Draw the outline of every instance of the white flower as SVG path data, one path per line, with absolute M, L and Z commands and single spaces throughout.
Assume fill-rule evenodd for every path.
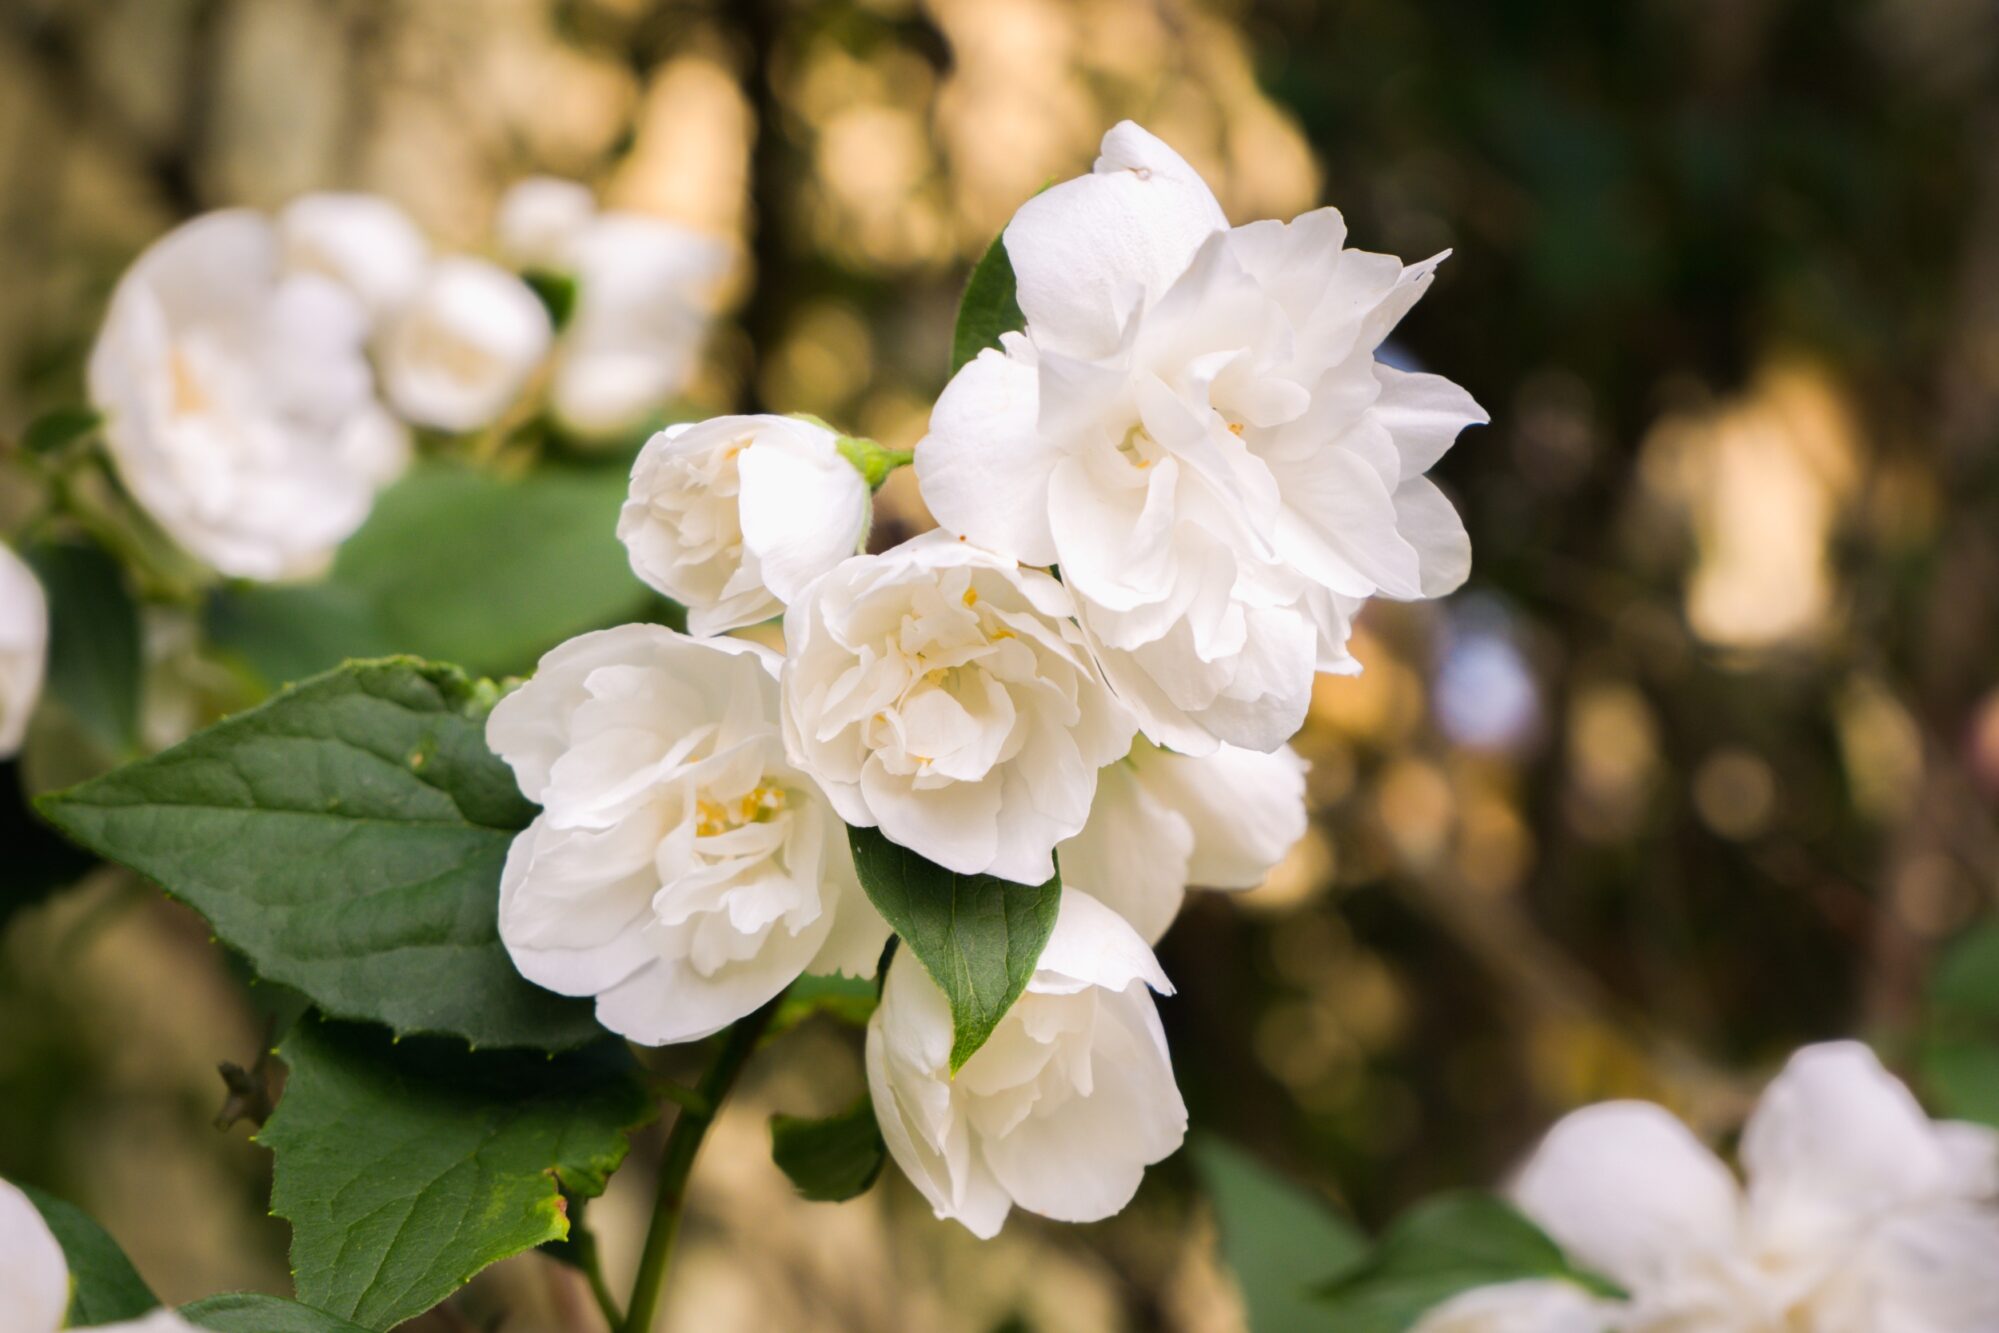
M 719 240 L 664 220 L 633 213 L 610 212 L 598 216 L 568 245 L 568 268 L 576 280 L 576 304 L 561 337 L 551 392 L 553 409 L 564 423 L 586 434 L 605 434 L 627 427 L 666 404 L 690 379 L 709 326 L 714 289 L 727 266 L 729 251 Z
M 1185 1137 L 1187 1119 L 1149 987 L 1165 995 L 1172 991 L 1149 950 L 1121 918 L 1079 890 L 1063 889 L 1057 923 L 1027 989 L 981 1048 L 953 1075 L 949 1066 L 954 1031 L 946 996 L 907 950 L 893 962 L 866 1037 L 866 1062 L 873 1105 L 890 1153 L 941 1218 L 954 1218 L 982 1239 L 996 1235 L 1013 1205 L 1060 1221 L 1093 1222 L 1122 1210 L 1138 1188 L 1145 1167 L 1175 1152 Z
M 731 252 L 722 240 L 660 218 L 628 211 L 598 212 L 590 191 L 579 183 L 535 176 L 518 183 L 503 197 L 495 226 L 501 250 L 513 263 L 569 276 L 575 282 L 575 305 L 560 337 L 551 390 L 552 407 L 564 424 L 585 435 L 608 435 L 629 427 L 665 405 L 690 378 L 710 324 L 716 288 L 727 269 Z
M 19 751 L 44 682 L 49 629 L 47 600 L 39 582 L 26 563 L 8 547 L 0 543 L 0 761 L 11 757 Z
M 653 436 L 635 462 L 629 496 L 618 519 L 618 537 L 627 545 L 633 570 L 650 586 L 687 606 L 690 630 L 703 636 L 760 622 L 780 614 L 810 581 L 857 552 L 866 535 L 871 511 L 869 488 L 859 472 L 839 451 L 834 432 L 794 417 L 728 416 L 672 427 Z
M 1622 1333 L 1790 1333 L 1965 1333 L 1999 1327 L 1999 1135 L 1978 1127 L 1929 1121 L 1906 1088 L 1858 1043 L 1835 1043 L 1802 1049 L 1767 1090 L 1744 1132 L 1740 1151 L 1747 1189 L 1669 1113 L 1646 1102 L 1605 1103 L 1572 1114 L 1554 1128 L 1523 1170 L 1512 1192 L 1519 1206 L 1581 1265 L 1618 1283 L 1631 1297 L 1610 1323 Z
M 850 558 L 810 585 L 785 617 L 784 733 L 792 759 L 818 779 L 846 823 L 880 827 L 888 838 L 951 870 L 1037 884 L 1053 876 L 1053 846 L 1083 829 L 1096 788 L 1099 767 L 1127 753 L 1133 724 L 1100 680 L 1070 619 L 1071 598 L 1056 579 L 934 531 L 881 555 Z
M 429 243 L 407 214 L 387 198 L 363 193 L 328 192 L 304 195 L 281 210 L 277 222 L 284 263 L 288 270 L 318 272 L 342 284 L 359 299 L 375 321 L 396 311 L 414 295 L 422 281 L 429 258 Z
M 632 625 L 579 637 L 545 655 L 534 678 L 499 703 L 488 720 L 488 744 L 512 766 L 524 794 L 545 809 L 514 843 L 501 880 L 500 934 L 522 975 L 557 993 L 596 997 L 598 1019 L 613 1031 L 648 1045 L 697 1040 L 752 1012 L 807 970 L 870 976 L 889 930 L 859 888 L 843 826 L 810 780 L 786 762 L 778 730 L 775 661 L 768 651 L 738 639 L 695 640 L 658 626 Z
M 1229 890 L 1255 888 L 1307 830 L 1303 760 L 1288 746 L 1267 754 L 1225 745 L 1210 755 L 1194 757 L 1163 750 L 1141 740 L 1124 760 L 1105 767 L 1099 774 L 1097 795 L 1083 831 L 1057 848 L 1063 882 L 1084 889 L 1121 914 L 1148 942 L 1156 943 L 1177 916 L 1188 885 Z
M 367 314 L 350 292 L 318 273 L 281 274 L 279 238 L 268 220 L 251 212 L 226 211 L 195 218 L 159 240 L 122 276 L 90 358 L 90 399 L 104 414 L 109 453 L 127 489 L 161 527 L 186 550 L 228 576 L 268 580 L 313 573 L 366 517 L 378 486 L 400 468 L 407 452 L 403 431 L 377 404 L 365 348 Z
M 62 1326 L 70 1298 L 70 1278 L 65 1254 L 37 1208 L 20 1189 L 0 1179 L 0 1328 L 19 1333 L 53 1333 Z
M 1556 1280 L 1529 1280 L 1469 1290 L 1427 1314 L 1415 1327 L 1412 1333 L 1604 1333 L 1615 1326 L 1616 1310 L 1606 1302 L 1595 1299 L 1573 1284 Z
M 547 176 L 533 176 L 517 182 L 502 196 L 495 219 L 495 238 L 502 255 L 513 264 L 557 272 L 569 267 L 571 244 L 596 216 L 596 202 L 590 189 L 581 183 Z
M 63 1326 L 72 1297 L 72 1285 L 66 1255 L 41 1213 L 22 1190 L 0 1178 L 0 1329 L 7 1333 L 57 1333 Z M 135 1320 L 91 1327 L 101 1333 L 200 1333 L 197 1329 L 170 1310 L 158 1309 Z
M 1464 426 L 1487 418 L 1462 390 L 1435 375 L 1401 373 L 1375 361 L 1375 348 L 1427 287 L 1437 259 L 1409 267 L 1387 256 L 1342 249 L 1345 227 L 1334 209 L 1231 229 L 1199 176 L 1167 146 L 1128 121 L 1109 132 L 1093 174 L 1050 188 L 1022 207 L 1004 234 L 1028 328 L 962 368 L 939 400 L 915 460 L 925 502 L 945 527 L 1032 565 L 1058 564 L 1109 679 L 1153 740 L 1195 753 L 1223 741 L 1270 751 L 1301 725 L 1314 669 L 1354 670 L 1343 649 L 1348 618 L 1361 599 L 1437 597 L 1463 581 L 1470 561 L 1465 531 L 1445 497 L 1423 476 Z
M 453 432 L 474 430 L 497 419 L 515 400 L 547 353 L 553 336 L 547 312 L 534 292 L 516 276 L 484 260 L 455 255 L 433 263 L 415 295 L 388 327 L 380 343 L 379 356 L 387 396 L 396 410 L 413 423 Z

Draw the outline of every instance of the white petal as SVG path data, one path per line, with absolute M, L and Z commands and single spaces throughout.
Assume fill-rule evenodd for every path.
M 1226 218 L 1198 173 L 1161 141 L 1127 120 L 1107 133 L 1093 173 L 1049 188 L 1023 205 L 1005 231 L 1005 245 L 1016 276 L 1018 299 L 1034 340 L 1043 347 L 1088 356 L 1115 349 L 1125 317 L 1143 301 L 1161 294 L 1186 267 L 1205 236 L 1226 226 Z
M 27 565 L 8 547 L 0 543 L 0 760 L 12 757 L 19 750 L 43 687 L 49 627 L 47 601 L 39 582 Z
M 580 183 L 547 176 L 533 176 L 517 182 L 502 196 L 495 220 L 495 236 L 501 252 L 514 264 L 553 270 L 565 270 L 570 264 L 570 246 L 597 213 L 591 189 Z
M 1037 374 L 1033 366 L 989 349 L 961 368 L 942 392 L 932 412 L 929 433 L 916 445 L 914 464 L 923 501 L 942 526 L 975 542 L 1031 565 L 1051 565 L 1057 557 L 1048 525 L 1049 476 L 1060 454 L 1036 428 L 1038 407 Z
M 865 536 L 870 510 L 869 489 L 857 470 L 837 452 L 831 433 L 802 422 L 789 422 L 797 431 L 773 425 L 738 457 L 741 480 L 740 513 L 744 545 L 757 556 L 763 581 L 780 602 L 789 603 L 808 582 L 854 554 Z
M 1957 1191 L 1953 1157 L 1908 1089 L 1884 1069 L 1869 1048 L 1852 1041 L 1804 1047 L 1769 1085 L 1744 1130 L 1740 1154 L 1749 1183 L 1751 1214 L 1761 1232 L 1799 1245 L 1842 1232 L 1911 1202 L 1949 1198 Z
M 1414 1327 L 1411 1333 L 1604 1333 L 1614 1325 L 1614 1311 L 1571 1283 L 1552 1280 L 1527 1280 L 1477 1288 L 1459 1295 L 1426 1314 Z
M 1382 594 L 1404 600 L 1421 596 L 1420 556 L 1398 530 L 1397 506 L 1375 469 L 1357 452 L 1335 447 L 1319 451 L 1314 457 L 1274 467 L 1285 503 L 1276 537 L 1282 556 L 1305 576 L 1335 592 L 1352 596 Z
M 419 287 L 429 255 L 428 241 L 405 212 L 386 198 L 363 193 L 330 192 L 305 195 L 291 202 L 278 216 L 278 228 L 287 268 L 321 272 L 353 291 L 374 319 L 384 317 L 408 301 Z
M 1424 598 L 1442 597 L 1462 585 L 1468 576 L 1471 563 L 1470 541 L 1461 518 L 1445 494 L 1425 476 L 1404 481 L 1394 494 L 1397 533 L 1416 551 L 1420 564 L 1420 592 Z
M 1523 1169 L 1512 1190 L 1513 1199 L 1577 1262 L 1635 1291 L 1659 1285 L 1696 1255 L 1727 1252 L 1737 1243 L 1740 1193 L 1729 1171 L 1679 1121 L 1657 1105 L 1639 1102 L 1608 1102 L 1576 1111 L 1555 1125 Z
M 1134 755 L 1143 782 L 1163 805 L 1181 815 L 1191 830 L 1193 840 L 1187 883 L 1219 889 L 1245 889 L 1257 886 L 1306 832 L 1305 763 L 1288 745 L 1268 754 L 1226 744 L 1210 756 L 1192 757 L 1145 746 Z
M 1111 909 L 1082 890 L 1063 887 L 1057 922 L 1043 951 L 1029 989 L 1038 993 L 1067 993 L 1090 985 L 1120 992 L 1140 981 L 1159 994 L 1170 995 L 1174 991 L 1150 950 L 1131 925 Z
M 1435 374 L 1405 372 L 1377 362 L 1373 369 L 1381 388 L 1372 410 L 1373 418 L 1388 429 L 1401 456 L 1403 477 L 1414 477 L 1425 473 L 1446 453 L 1464 427 L 1489 423 L 1489 415 L 1463 388 Z
M 448 431 L 470 431 L 494 421 L 510 406 L 550 347 L 553 334 L 547 312 L 532 290 L 516 276 L 484 260 L 456 255 L 433 263 L 421 288 L 387 330 L 379 349 L 384 387 L 392 405 L 411 422 Z
M 1183 902 L 1194 838 L 1186 819 L 1157 799 L 1140 780 L 1135 763 L 1122 761 L 1101 769 L 1088 821 L 1081 833 L 1058 846 L 1057 855 L 1064 884 L 1085 891 L 1123 916 L 1148 943 L 1156 942 L 1171 925 Z
M 70 1298 L 70 1278 L 64 1253 L 41 1214 L 22 1191 L 0 1179 L 0 1328 L 21 1333 L 53 1333 L 62 1326 Z

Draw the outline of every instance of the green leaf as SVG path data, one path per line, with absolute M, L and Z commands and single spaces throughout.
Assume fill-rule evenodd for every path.
M 579 288 L 575 275 L 548 269 L 531 268 L 521 273 L 522 280 L 541 301 L 549 316 L 553 328 L 559 332 L 567 325 L 575 310 Z
M 1391 1226 L 1372 1252 L 1338 1275 L 1323 1291 L 1340 1333 L 1402 1333 L 1416 1324 L 1421 1316 L 1457 1295 L 1473 1288 L 1530 1279 L 1566 1280 L 1602 1295 L 1616 1295 L 1616 1288 L 1571 1266 L 1557 1246 L 1515 1209 L 1491 1196 L 1466 1193 L 1443 1195 L 1417 1206 Z
M 552 1059 L 524 1053 L 474 1053 L 439 1038 L 395 1044 L 378 1029 L 331 1025 L 307 1018 L 287 1037 L 279 1052 L 291 1070 L 283 1099 L 257 1139 L 275 1153 L 272 1211 L 293 1223 L 292 1263 L 298 1296 L 310 1306 L 379 1330 L 430 1309 L 489 1264 L 569 1234 L 563 1194 L 596 1196 L 627 1153 L 629 1134 L 655 1113 L 626 1047 L 612 1040 Z
M 822 1202 L 842 1202 L 860 1195 L 872 1186 L 882 1170 L 887 1151 L 869 1099 L 865 1095 L 852 1109 L 824 1120 L 780 1115 L 771 1117 L 772 1158 L 806 1200 Z
M 951 370 L 954 374 L 986 348 L 1000 346 L 1000 334 L 1025 328 L 1026 320 L 1017 301 L 1016 280 L 1002 236 L 996 237 L 971 273 L 958 312 L 954 333 Z
M 163 752 L 38 802 L 41 812 L 82 846 L 141 872 L 206 916 L 222 942 L 243 954 L 261 976 L 300 990 L 331 1015 L 382 1022 L 403 1033 L 450 1033 L 479 1046 L 571 1047 L 601 1035 L 588 1003 L 552 995 L 521 978 L 499 940 L 496 921 L 500 872 L 512 838 L 534 815 L 505 764 L 487 750 L 483 732 L 494 689 L 451 668 L 403 658 L 353 664 L 315 678 Z
M 79 404 L 51 409 L 33 420 L 24 433 L 21 442 L 23 449 L 31 453 L 44 455 L 56 452 L 97 429 L 102 422 L 102 416 L 94 409 Z
M 984 1043 L 1029 982 L 1055 923 L 1061 895 L 1059 874 L 1038 886 L 1023 885 L 985 875 L 959 875 L 892 842 L 877 829 L 849 828 L 850 840 L 859 877 L 872 902 L 948 997 L 955 1031 L 950 1065 L 955 1073 Z
M 206 617 L 218 644 L 239 654 L 272 686 L 332 667 L 348 658 L 398 651 L 457 663 L 478 675 L 525 674 L 545 651 L 582 632 L 647 617 L 658 599 L 633 574 L 615 531 L 629 476 L 621 466 L 544 467 L 516 480 L 437 463 L 419 466 L 382 494 L 367 524 L 343 545 L 325 583 L 292 587 L 224 589 L 215 595 Z
M 1927 988 L 1927 1017 L 1921 1041 L 1921 1070 L 1928 1091 L 1946 1116 L 1999 1126 L 1999 920 L 1988 920 L 1953 941 L 1933 970 Z
M 864 1026 L 878 1004 L 878 987 L 876 981 L 837 975 L 807 975 L 799 976 L 784 993 L 766 1034 L 766 1039 L 790 1030 L 815 1015 L 822 1014 L 852 1026 Z
M 50 634 L 46 675 L 49 693 L 70 712 L 87 734 L 113 756 L 123 756 L 136 750 L 142 661 L 139 614 L 117 562 L 96 546 L 78 543 L 41 543 L 24 553 L 46 591 L 50 610 Z
M 362 1326 L 298 1303 L 274 1296 L 249 1293 L 233 1293 L 209 1297 L 179 1308 L 177 1312 L 183 1319 L 197 1327 L 223 1333 L 367 1333 Z
M 67 1322 L 76 1328 L 135 1319 L 160 1304 L 115 1241 L 79 1208 L 36 1189 L 23 1186 L 22 1191 L 43 1217 L 60 1246 L 70 1270 L 73 1287 Z
M 1243 1150 L 1218 1139 L 1198 1137 L 1192 1145 L 1193 1159 L 1215 1210 L 1223 1257 L 1233 1272 L 1243 1296 L 1252 1333 L 1305 1333 L 1332 1328 L 1332 1321 L 1314 1293 L 1341 1270 L 1356 1261 L 1368 1249 L 1364 1234 L 1325 1200 L 1283 1178 Z

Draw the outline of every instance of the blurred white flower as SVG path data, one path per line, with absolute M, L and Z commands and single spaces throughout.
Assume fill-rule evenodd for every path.
M 408 215 L 386 198 L 364 193 L 329 192 L 304 195 L 281 210 L 277 222 L 284 266 L 289 270 L 317 272 L 342 284 L 359 299 L 373 320 L 380 321 L 403 306 L 419 289 L 429 260 L 429 243 Z
M 103 412 L 110 455 L 126 488 L 168 535 L 195 556 L 226 575 L 266 581 L 314 573 L 366 516 L 378 486 L 401 468 L 408 448 L 403 430 L 378 404 L 367 356 L 368 314 L 351 292 L 318 272 L 283 273 L 279 239 L 270 221 L 252 212 L 226 211 L 197 217 L 157 241 L 120 279 L 90 358 L 88 376 L 91 401 Z
M 49 634 L 48 606 L 39 581 L 23 560 L 8 547 L 0 543 L 0 761 L 18 753 L 43 686 Z
M 70 1278 L 65 1254 L 41 1214 L 21 1190 L 0 1179 L 0 1328 L 19 1333 L 53 1333 L 62 1326 L 70 1299 Z
M 1058 565 L 1109 679 L 1153 740 L 1194 754 L 1223 741 L 1269 751 L 1301 726 L 1314 669 L 1353 670 L 1344 648 L 1347 621 L 1359 599 L 1436 597 L 1462 583 L 1470 564 L 1467 536 L 1448 500 L 1422 475 L 1483 410 L 1448 380 L 1380 365 L 1374 350 L 1428 286 L 1437 258 L 1410 267 L 1391 257 L 1343 249 L 1345 226 L 1334 209 L 1231 229 L 1199 175 L 1164 143 L 1127 121 L 1106 135 L 1093 173 L 1046 190 L 1021 208 L 1004 234 L 1028 328 L 962 368 L 941 397 L 915 459 L 924 499 L 943 526 L 1031 565 Z
M 951 870 L 1039 884 L 1053 876 L 1053 847 L 1085 827 L 1101 766 L 1127 753 L 1134 726 L 1099 677 L 1071 620 L 1072 600 L 1055 578 L 934 531 L 882 554 L 850 558 L 807 587 L 785 617 L 784 733 L 793 760 L 814 776 L 848 824 L 879 827 L 889 839 Z
M 502 879 L 499 931 L 516 965 L 529 980 L 563 994 L 595 997 L 599 1021 L 632 1040 L 650 1045 L 697 1040 L 752 1012 L 807 970 L 871 976 L 889 930 L 859 888 L 844 828 L 810 779 L 786 762 L 778 727 L 776 661 L 768 651 L 738 639 L 695 640 L 659 626 L 631 625 L 578 637 L 544 656 L 533 679 L 498 704 L 488 722 L 488 744 L 513 767 L 522 791 L 544 811 L 513 843 Z
M 561 271 L 570 265 L 570 245 L 597 215 L 593 191 L 579 182 L 545 176 L 533 176 L 517 182 L 502 196 L 495 219 L 495 240 L 504 259 L 525 268 Z
M 674 426 L 653 436 L 638 456 L 617 531 L 641 580 L 687 607 L 690 631 L 705 636 L 778 616 L 810 581 L 860 550 L 871 518 L 870 490 L 859 471 L 839 452 L 837 435 L 824 427 L 788 416 L 729 416 Z
M 1121 914 L 1149 943 L 1156 943 L 1176 918 L 1189 886 L 1237 890 L 1256 887 L 1306 831 L 1305 763 L 1288 745 L 1268 754 L 1224 745 L 1208 756 L 1182 756 L 1140 740 L 1126 758 L 1099 771 L 1097 794 L 1083 831 L 1057 848 L 1063 882 L 1085 890 Z
M 1560 1121 L 1528 1162 L 1512 1190 L 1516 1201 L 1577 1263 L 1618 1283 L 1631 1297 L 1608 1322 L 1623 1333 L 1788 1333 L 1958 1333 L 1999 1327 L 1999 1135 L 1986 1128 L 1929 1121 L 1907 1089 L 1857 1043 L 1835 1043 L 1801 1049 L 1768 1088 L 1745 1130 L 1740 1151 L 1747 1189 L 1667 1111 L 1645 1102 L 1613 1102 L 1586 1108 Z M 1493 1310 L 1511 1299 L 1493 1292 Z
M 502 200 L 496 225 L 501 252 L 521 266 L 568 275 L 575 283 L 575 305 L 559 338 L 551 391 L 554 412 L 566 425 L 585 435 L 608 435 L 627 429 L 667 404 L 691 376 L 711 321 L 715 290 L 727 268 L 731 252 L 719 239 L 657 217 L 626 211 L 598 212 L 588 189 L 573 182 L 534 176 L 515 185 Z
M 1573 1284 L 1557 1280 L 1530 1280 L 1470 1290 L 1425 1315 L 1411 1333 L 1605 1333 L 1618 1326 L 1615 1307 L 1593 1297 Z
M 514 403 L 547 354 L 553 337 L 549 317 L 539 298 L 520 278 L 484 260 L 454 255 L 434 262 L 412 299 L 389 324 L 380 341 L 378 353 L 387 399 L 410 422 L 451 432 L 471 431 L 495 421 Z
M 1149 987 L 1165 995 L 1172 990 L 1148 948 L 1119 916 L 1079 890 L 1064 888 L 1054 930 L 1025 991 L 982 1047 L 952 1075 L 953 1026 L 946 996 L 907 950 L 893 962 L 867 1033 L 866 1059 L 872 1103 L 890 1153 L 941 1218 L 953 1218 L 982 1239 L 996 1235 L 1013 1206 L 1060 1221 L 1090 1222 L 1114 1215 L 1132 1199 L 1146 1167 L 1177 1151 L 1185 1136 L 1187 1117 Z

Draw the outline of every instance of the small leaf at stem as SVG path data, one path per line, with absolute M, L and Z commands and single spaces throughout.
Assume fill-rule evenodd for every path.
M 21 445 L 27 452 L 45 456 L 57 452 L 94 431 L 102 424 L 102 416 L 94 409 L 79 404 L 53 408 L 33 420 L 22 436 Z
M 48 691 L 111 756 L 125 757 L 137 747 L 142 653 L 139 613 L 118 562 L 96 546 L 77 542 L 52 542 L 35 545 L 24 553 L 47 594 L 50 618 L 47 671 Z
M 986 348 L 1000 347 L 1000 334 L 1025 328 L 1026 320 L 1017 300 L 1016 280 L 1002 235 L 995 238 L 971 273 L 958 313 L 954 331 L 951 370 L 954 374 Z
M 771 1118 L 772 1158 L 806 1200 L 822 1202 L 842 1202 L 862 1194 L 872 1186 L 882 1170 L 887 1151 L 869 1099 L 865 1094 L 855 1106 L 836 1116 L 820 1119 L 775 1115 Z
M 21 1186 L 23 1193 L 41 1214 L 61 1248 L 70 1271 L 73 1288 L 68 1315 L 68 1326 L 80 1327 L 132 1320 L 160 1305 L 116 1242 L 94 1220 L 72 1205 L 36 1189 Z
M 849 828 L 850 840 L 860 881 L 876 907 L 941 988 L 950 1002 L 954 1031 L 951 1065 L 955 1073 L 985 1042 L 1028 983 L 1055 924 L 1061 898 L 1060 873 L 1039 885 L 1023 885 L 985 875 L 962 875 L 946 869 L 889 840 L 876 828 Z
M 474 1053 L 447 1039 L 394 1042 L 379 1028 L 307 1019 L 288 1036 L 279 1052 L 291 1070 L 282 1101 L 257 1139 L 275 1153 L 272 1211 L 293 1224 L 292 1260 L 299 1297 L 313 1306 L 371 1328 L 384 1329 L 431 1308 L 489 1264 L 569 1234 L 564 1195 L 595 1197 L 626 1154 L 629 1134 L 657 1114 L 627 1048 L 613 1040 L 553 1058 L 527 1053 Z
M 1329 1321 L 1312 1293 L 1367 1251 L 1367 1238 L 1323 1198 L 1264 1165 L 1248 1152 L 1216 1138 L 1202 1136 L 1191 1143 L 1194 1163 L 1215 1211 L 1223 1257 L 1235 1275 L 1253 1330 L 1298 1330 L 1324 1327 Z

